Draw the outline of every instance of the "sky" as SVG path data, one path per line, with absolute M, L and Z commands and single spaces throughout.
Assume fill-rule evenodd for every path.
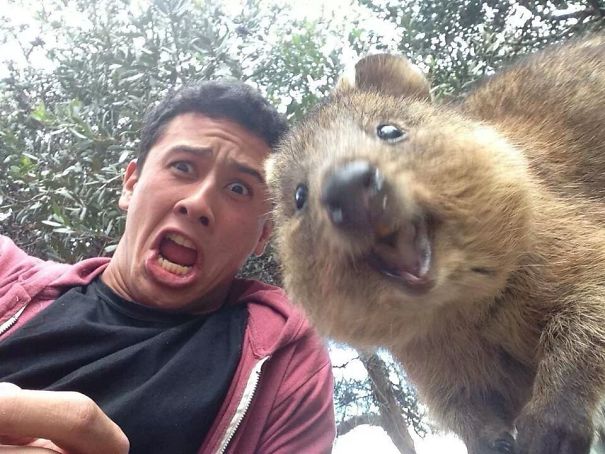
M 380 427 L 366 425 L 362 425 L 357 427 L 350 432 L 338 438 L 334 447 L 333 454 L 355 454 L 359 453 L 388 454 L 399 454 L 399 452 L 392 442 L 384 430 Z M 466 454 L 467 451 L 462 442 L 454 436 L 449 434 L 432 435 L 422 439 L 412 432 L 411 434 L 414 441 L 417 454 Z
M 352 454 L 372 452 L 378 454 L 399 454 L 386 432 L 382 428 L 364 425 L 356 428 L 347 434 L 338 438 L 334 450 L 334 454 Z M 294 14 L 314 20 L 322 15 L 334 15 L 342 20 L 346 20 L 347 11 L 351 11 L 350 0 L 331 0 L 330 2 L 317 0 L 288 0 L 293 8 Z M 434 435 L 421 439 L 412 432 L 418 454 L 465 454 L 466 450 L 461 442 L 451 435 Z M 10 11 L 5 9 L 2 13 L 8 16 L 17 23 L 31 25 L 35 23 L 25 8 L 11 7 Z M 21 54 L 20 49 L 13 43 L 9 43 L 2 45 L 0 42 L 0 52 L 6 57 L 11 55 L 18 60 L 20 64 L 25 64 L 24 60 L 19 61 Z M 347 357 L 356 354 L 350 350 L 337 348 L 333 358 L 334 364 L 346 362 Z M 242 8 L 243 2 L 238 0 L 224 0 L 225 8 L 236 13 Z M 357 364 L 348 369 L 346 373 L 350 376 L 356 376 L 365 375 L 365 370 L 358 361 Z M 30 63 L 39 66 L 44 66 L 50 63 L 33 54 L 30 59 Z M 30 35 L 26 39 L 34 39 L 36 35 L 35 26 L 23 32 Z M 134 0 L 136 4 L 144 4 L 146 0 Z M 76 24 L 80 19 L 74 15 L 73 20 Z M 4 73 L 3 68 L 0 67 L 0 78 Z M 393 38 L 396 34 L 396 30 L 392 30 Z M 369 16 L 368 20 L 375 20 Z

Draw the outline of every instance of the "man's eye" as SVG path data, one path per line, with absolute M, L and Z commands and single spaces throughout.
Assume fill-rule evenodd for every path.
M 182 173 L 192 173 L 194 169 L 192 164 L 186 161 L 177 161 L 171 164 L 171 166 L 175 169 Z
M 249 195 L 250 191 L 246 186 L 241 183 L 239 183 L 235 182 L 228 185 L 229 190 L 237 194 L 242 195 Z

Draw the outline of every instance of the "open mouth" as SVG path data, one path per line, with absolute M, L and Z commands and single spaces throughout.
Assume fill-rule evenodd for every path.
M 197 260 L 198 253 L 196 247 L 192 241 L 185 237 L 179 234 L 170 232 L 166 234 L 160 242 L 158 249 L 159 253 L 158 262 L 162 268 L 171 273 L 181 276 L 188 274 L 192 269 Z
M 403 225 L 388 227 L 380 224 L 375 227 L 376 240 L 367 258 L 369 264 L 380 273 L 401 283 L 409 290 L 416 292 L 424 292 L 432 287 L 432 281 L 430 277 L 430 273 L 432 262 L 432 233 L 431 222 L 425 218 L 420 218 L 416 220 L 407 222 Z

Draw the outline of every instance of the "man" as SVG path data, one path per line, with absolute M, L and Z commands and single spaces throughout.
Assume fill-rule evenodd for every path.
M 25 254 L 5 237 L 0 238 L 0 381 L 10 383 L 0 386 L 0 442 L 30 447 L 2 448 L 87 453 L 192 453 L 201 452 L 318 453 L 330 451 L 334 435 L 331 368 L 325 349 L 299 312 L 290 306 L 281 290 L 257 282 L 234 279 L 235 274 L 250 254 L 262 254 L 270 235 L 269 203 L 262 164 L 287 124 L 261 96 L 243 83 L 208 82 L 185 88 L 163 101 L 146 117 L 138 160 L 127 165 L 119 206 L 127 212 L 125 231 L 112 259 L 92 258 L 72 266 L 40 261 Z

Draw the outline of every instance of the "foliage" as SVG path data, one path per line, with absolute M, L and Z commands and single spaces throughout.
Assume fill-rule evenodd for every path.
M 293 116 L 315 101 L 333 80 L 325 74 L 340 72 L 334 56 L 322 54 L 315 23 L 291 19 L 282 8 L 276 6 L 264 11 L 258 2 L 249 1 L 241 14 L 229 16 L 218 3 L 182 0 L 156 0 L 146 8 L 137 8 L 127 1 L 95 0 L 71 2 L 67 7 L 61 0 L 48 0 L 44 2 L 11 0 L 10 5 L 32 11 L 36 19 L 34 24 L 19 25 L 12 22 L 6 11 L 0 19 L 5 43 L 13 35 L 21 47 L 26 66 L 7 61 L 8 74 L 0 81 L 0 160 L 6 169 L 0 195 L 1 232 L 9 235 L 34 255 L 68 261 L 112 252 L 125 221 L 116 206 L 123 167 L 136 153 L 142 116 L 148 107 L 172 90 L 191 80 L 230 77 L 248 80 L 266 93 Z M 31 40 L 18 39 L 27 32 L 35 32 Z M 295 59 L 299 52 L 305 59 Z M 289 34 L 280 34 L 287 27 Z
M 382 19 L 394 23 L 400 32 L 397 50 L 410 58 L 428 73 L 437 97 L 460 95 L 475 81 L 491 73 L 516 57 L 536 50 L 550 43 L 561 41 L 585 32 L 603 30 L 605 6 L 594 1 L 545 1 L 541 2 L 505 0 L 409 0 L 402 9 L 400 2 L 385 0 L 360 0 Z

